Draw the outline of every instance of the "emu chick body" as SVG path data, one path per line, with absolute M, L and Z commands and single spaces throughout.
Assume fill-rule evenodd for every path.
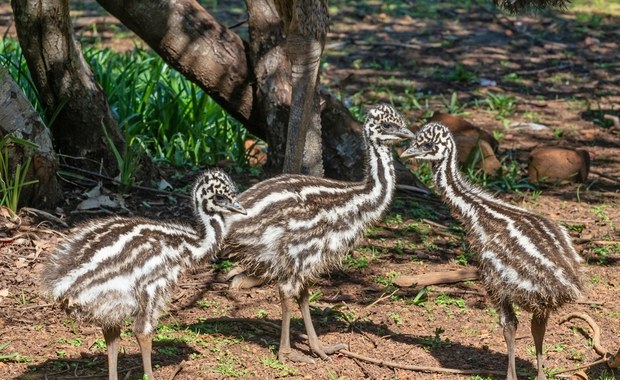
M 364 124 L 364 134 L 367 147 L 367 164 L 365 180 L 358 182 L 346 182 L 301 175 L 283 175 L 259 183 L 240 194 L 240 201 L 247 210 L 247 215 L 235 217 L 231 222 L 230 233 L 227 238 L 224 250 L 239 261 L 251 274 L 277 282 L 282 303 L 282 327 L 279 354 L 279 360 L 308 361 L 312 360 L 291 352 L 289 336 L 290 310 L 289 300 L 294 297 L 298 300 L 308 335 L 311 351 L 323 358 L 344 346 L 323 347 L 319 341 L 311 320 L 308 301 L 308 286 L 321 275 L 339 265 L 345 254 L 350 250 L 365 228 L 378 221 L 390 204 L 395 186 L 395 178 L 391 145 L 413 135 L 405 126 L 404 119 L 391 106 L 381 105 L 369 111 Z
M 121 327 L 128 318 L 134 318 L 134 330 L 141 350 L 145 374 L 153 380 L 150 356 L 152 335 L 159 319 L 184 268 L 211 256 L 219 247 L 226 232 L 226 214 L 244 211 L 235 198 L 236 188 L 225 173 L 219 170 L 209 170 L 195 182 L 193 190 L 194 215 L 201 222 L 197 228 L 182 223 L 160 222 L 143 218 L 129 218 L 115 217 L 87 222 L 52 254 L 41 275 L 42 289 L 60 303 L 68 314 L 101 326 L 108 346 L 109 379 L 117 379 L 116 362 Z
M 437 188 L 455 216 L 466 226 L 468 239 L 473 249 L 478 255 L 480 277 L 493 303 L 499 310 L 500 318 L 508 348 L 509 359 L 507 379 L 516 380 L 514 348 L 516 330 L 518 322 L 512 304 L 517 305 L 533 314 L 531 327 L 537 353 L 538 369 L 538 380 L 546 379 L 542 369 L 542 344 L 549 314 L 566 303 L 575 301 L 580 297 L 583 289 L 580 278 L 580 265 L 581 259 L 575 250 L 566 231 L 560 226 L 546 218 L 500 200 L 464 179 L 458 170 L 456 146 L 449 130 L 442 124 L 433 122 L 423 126 L 412 140 L 411 146 L 401 156 L 433 161 L 433 177 Z

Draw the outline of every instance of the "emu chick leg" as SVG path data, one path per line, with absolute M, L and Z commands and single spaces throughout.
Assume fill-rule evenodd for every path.
M 108 360 L 108 370 L 109 374 L 108 376 L 109 380 L 118 380 L 117 367 L 117 361 L 120 338 L 120 326 L 115 326 L 111 327 L 103 327 L 102 329 L 107 348 Z
M 303 362 L 313 364 L 314 360 L 308 356 L 292 351 L 290 343 L 290 329 L 291 309 L 290 305 L 292 300 L 280 289 L 280 296 L 282 311 L 282 319 L 280 343 L 278 354 L 278 360 L 283 363 L 289 360 L 293 362 Z
M 540 315 L 534 314 L 532 318 L 531 325 L 531 331 L 534 339 L 537 361 L 537 380 L 545 380 L 546 377 L 543 371 L 543 344 L 548 318 L 548 314 Z
M 304 288 L 301 293 L 299 299 L 299 304 L 306 330 L 311 351 L 316 354 L 324 360 L 328 359 L 327 355 L 335 353 L 348 347 L 343 343 L 325 346 L 319 340 L 313 325 L 310 312 L 309 303 L 309 297 L 307 288 Z
M 514 309 L 511 303 L 507 301 L 503 301 L 500 306 L 500 324 L 503 329 L 503 334 L 507 345 L 508 355 L 508 361 L 507 380 L 517 380 L 515 358 L 515 341 L 518 322 Z
M 144 374 L 147 375 L 149 380 L 154 380 L 151 361 L 152 347 L 152 336 L 148 334 L 136 333 L 135 335 L 140 348 L 142 358 Z

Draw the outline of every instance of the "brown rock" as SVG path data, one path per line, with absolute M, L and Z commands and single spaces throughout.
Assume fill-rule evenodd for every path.
M 452 115 L 439 112 L 435 112 L 429 121 L 435 121 L 444 124 L 455 136 L 459 135 L 477 137 L 487 142 L 491 146 L 493 151 L 497 150 L 499 143 L 489 132 L 474 125 L 464 119 Z
M 453 134 L 457 147 L 459 165 L 467 167 L 474 166 L 481 169 L 486 173 L 491 175 L 496 173 L 501 165 L 494 153 L 498 146 L 498 141 L 488 132 L 480 128 L 461 118 L 452 115 L 439 112 L 435 112 L 430 120 L 440 122 L 448 127 Z
M 460 135 L 456 135 L 454 136 L 457 149 L 459 164 L 466 167 L 470 167 L 474 165 L 490 175 L 495 174 L 501 166 L 500 162 L 496 157 L 490 144 L 486 141 L 474 136 Z
M 553 147 L 542 147 L 536 149 L 530 153 L 528 173 L 531 182 L 539 182 L 558 183 L 567 181 L 582 182 L 586 181 L 589 173 L 590 163 L 590 157 L 587 151 Z

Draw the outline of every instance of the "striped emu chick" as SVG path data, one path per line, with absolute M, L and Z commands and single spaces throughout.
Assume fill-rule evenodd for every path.
M 68 314 L 101 326 L 108 350 L 109 379 L 117 379 L 117 358 L 121 327 L 127 318 L 134 318 L 134 332 L 141 350 L 144 371 L 149 379 L 153 379 L 151 360 L 152 334 L 183 269 L 213 255 L 219 248 L 228 228 L 227 220 L 232 213 L 245 213 L 236 198 L 237 191 L 235 185 L 223 171 L 215 169 L 207 171 L 198 178 L 193 186 L 192 197 L 194 214 L 199 223 L 197 227 L 179 223 L 154 221 L 142 218 L 127 218 L 115 217 L 87 222 L 52 254 L 41 275 L 42 289 L 59 302 Z
M 391 145 L 414 136 L 406 127 L 403 117 L 392 106 L 380 105 L 368 111 L 363 129 L 367 152 L 365 178 L 360 182 L 345 182 L 303 175 L 283 175 L 258 183 L 241 194 L 239 198 L 247 211 L 247 215 L 236 215 L 231 219 L 230 232 L 225 241 L 223 251 L 240 262 L 247 272 L 265 281 L 275 281 L 279 289 L 282 311 L 282 329 L 278 356 L 279 360 L 313 362 L 312 358 L 291 351 L 290 343 L 291 298 L 295 298 L 299 304 L 307 333 L 311 351 L 323 359 L 345 346 L 341 344 L 329 346 L 321 345 L 311 321 L 307 287 L 321 275 L 340 264 L 343 257 L 353 246 L 365 228 L 378 221 L 391 202 L 395 185 L 395 175 Z
M 434 181 L 441 195 L 456 216 L 467 228 L 467 236 L 473 249 L 478 253 L 480 276 L 492 302 L 499 310 L 500 320 L 508 350 L 508 366 L 507 379 L 516 380 L 515 355 L 515 336 L 518 322 L 513 307 L 513 303 L 532 313 L 531 330 L 534 339 L 537 358 L 538 380 L 544 380 L 542 353 L 543 341 L 549 314 L 568 302 L 574 301 L 580 297 L 583 289 L 580 279 L 580 265 L 581 259 L 575 250 L 566 231 L 555 223 L 541 216 L 499 200 L 463 178 L 457 168 L 457 154 L 454 140 L 450 132 L 443 124 L 432 122 L 423 126 L 415 135 L 410 147 L 400 156 L 432 161 Z

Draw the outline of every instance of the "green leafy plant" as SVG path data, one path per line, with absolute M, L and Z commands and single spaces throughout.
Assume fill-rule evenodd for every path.
M 125 143 L 122 154 L 112 140 L 104 124 L 102 122 L 102 127 L 104 134 L 106 144 L 112 151 L 116 160 L 119 170 L 118 181 L 120 184 L 120 190 L 125 193 L 130 191 L 132 188 L 136 172 L 139 166 L 140 154 L 139 144 L 135 144 L 137 140 L 133 138 L 126 132 L 124 133 L 125 139 Z
M 467 83 L 471 83 L 477 81 L 478 77 L 473 73 L 469 71 L 461 64 L 457 64 L 454 68 L 453 72 L 447 77 L 452 81 Z
M 275 357 L 272 353 L 270 356 L 264 356 L 260 358 L 260 362 L 267 367 L 271 369 L 275 370 L 277 377 L 293 376 L 297 374 L 297 370 L 282 363 Z
M 466 104 L 464 103 L 459 103 L 458 95 L 455 91 L 451 95 L 449 100 L 446 100 L 442 95 L 442 100 L 445 107 L 448 113 L 454 115 L 461 115 L 465 114 L 465 110 Z
M 516 111 L 516 107 L 517 101 L 515 97 L 509 95 L 488 93 L 485 101 L 489 110 L 497 113 L 496 118 L 501 119 L 505 118 L 511 115 Z
M 0 206 L 4 206 L 8 208 L 13 212 L 17 212 L 18 203 L 23 187 L 34 184 L 39 181 L 33 180 L 27 181 L 26 177 L 30 166 L 31 159 L 29 156 L 24 163 L 18 163 L 14 165 L 14 170 L 11 170 L 11 165 L 9 152 L 15 143 L 25 148 L 39 149 L 38 145 L 23 139 L 11 135 L 7 135 L 0 139 Z
M 445 293 L 440 293 L 435 299 L 435 304 L 441 306 L 445 306 L 452 305 L 456 306 L 461 309 L 464 309 L 466 305 L 464 300 L 462 298 L 458 298 L 452 297 Z

